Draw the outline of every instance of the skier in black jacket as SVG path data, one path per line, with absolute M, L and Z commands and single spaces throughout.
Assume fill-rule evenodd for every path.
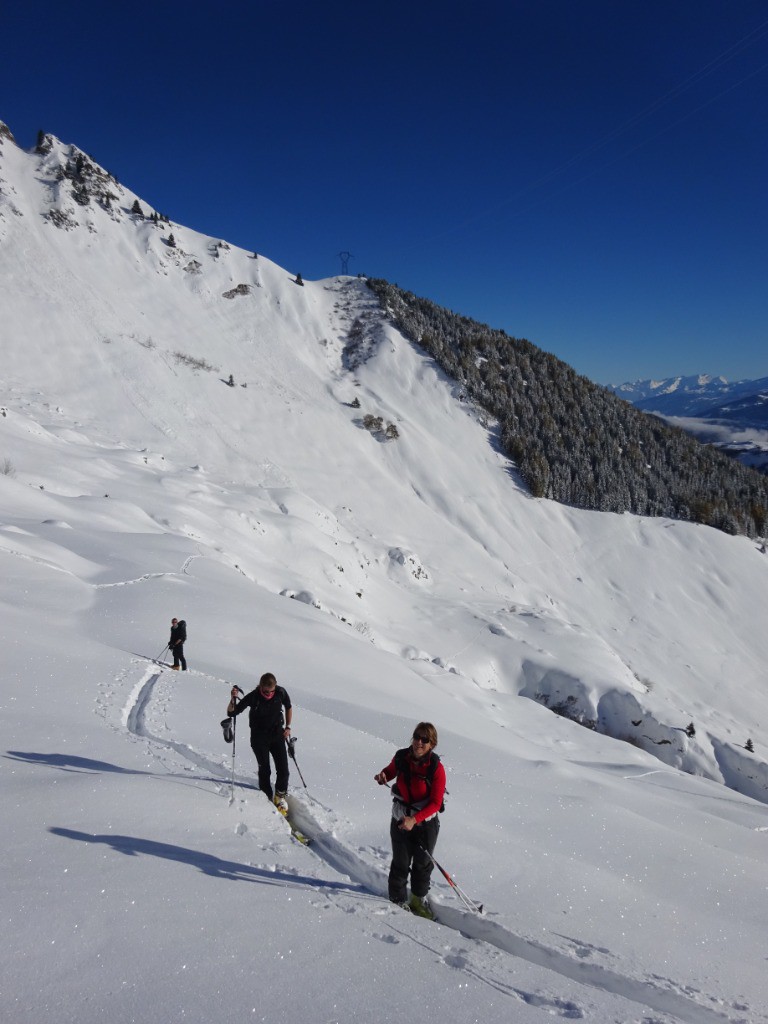
M 174 662 L 172 666 L 173 670 L 187 670 L 187 664 L 184 655 L 183 646 L 186 640 L 186 621 L 173 618 L 171 624 L 171 631 L 169 643 L 168 645 L 173 655 Z
M 258 687 L 249 693 L 238 703 L 237 698 L 239 694 L 237 687 L 232 688 L 230 704 L 227 709 L 227 716 L 237 716 L 249 707 L 249 723 L 251 734 L 251 747 L 257 760 L 259 787 L 283 814 L 287 813 L 288 807 L 286 797 L 289 778 L 289 769 L 286 743 L 291 734 L 292 706 L 287 690 L 277 684 L 275 676 L 271 673 L 265 673 L 260 679 Z M 272 789 L 270 755 L 275 762 L 276 776 L 274 794 Z M 285 710 L 285 722 L 282 718 Z

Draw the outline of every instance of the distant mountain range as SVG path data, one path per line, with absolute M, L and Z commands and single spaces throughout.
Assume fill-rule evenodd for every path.
M 704 374 L 635 381 L 610 386 L 610 390 L 643 411 L 655 413 L 672 420 L 702 441 L 713 444 L 747 464 L 768 473 L 768 377 L 730 382 L 724 377 Z
M 694 375 L 673 377 L 660 380 L 644 380 L 614 385 L 610 389 L 640 409 L 657 412 L 670 416 L 687 416 L 736 420 L 745 426 L 768 427 L 768 377 L 732 382 L 721 376 Z

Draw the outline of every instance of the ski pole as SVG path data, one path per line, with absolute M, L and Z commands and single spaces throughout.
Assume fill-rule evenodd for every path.
M 286 740 L 287 749 L 289 755 L 293 760 L 304 787 L 307 788 L 307 785 L 301 772 L 301 770 L 296 759 L 295 750 L 296 738 L 291 738 L 290 740 Z
M 468 897 L 448 873 L 439 863 L 424 845 L 422 848 L 429 858 L 433 865 L 437 868 L 457 894 L 464 905 L 470 910 L 479 914 L 483 913 L 483 905 L 476 903 Z
M 231 805 L 234 801 L 235 771 L 236 741 L 236 723 L 237 719 L 234 715 L 232 719 L 233 733 L 231 782 L 230 803 Z M 233 708 L 236 706 L 237 698 L 233 696 L 232 700 Z
M 232 766 L 231 781 L 230 806 L 234 801 L 235 773 L 236 741 L 236 728 L 237 716 L 232 716 L 232 729 L 233 733 L 232 742 Z M 232 693 L 232 701 L 233 711 L 237 704 L 238 700 L 237 690 L 241 695 L 243 691 L 239 687 L 235 686 Z
M 463 904 L 470 910 L 479 914 L 483 913 L 483 904 L 478 904 L 468 897 L 448 873 L 439 863 L 423 843 L 418 843 L 419 848 L 423 850 L 429 858 L 433 865 L 438 869 L 449 884 L 454 890 Z M 387 789 L 391 789 L 389 782 L 384 784 Z
M 159 655 L 154 659 L 153 660 L 158 663 L 160 659 L 165 653 L 169 648 L 170 644 L 166 644 L 166 645 Z

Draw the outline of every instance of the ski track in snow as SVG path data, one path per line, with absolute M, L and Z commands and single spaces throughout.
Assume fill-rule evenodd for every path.
M 105 589 L 132 585 L 166 577 L 176 577 L 182 575 L 189 575 L 188 569 L 193 560 L 204 556 L 198 554 L 189 556 L 184 562 L 178 571 L 173 571 L 146 573 L 139 577 L 131 579 L 108 583 L 95 583 L 91 585 L 94 590 Z M 43 557 L 29 554 L 12 548 L 4 548 L 0 543 L 0 551 L 6 554 L 41 566 L 52 571 L 63 573 L 79 581 L 80 577 L 74 572 Z
M 172 571 L 151 573 L 147 573 L 137 578 L 110 583 L 93 584 L 93 589 L 103 589 L 133 585 L 155 579 L 167 577 L 174 577 L 182 575 L 189 575 L 188 570 L 190 564 L 197 558 L 203 557 L 198 554 L 188 556 L 178 571 Z
M 373 900 L 378 906 L 367 914 L 386 919 L 388 933 L 371 932 L 373 939 L 392 944 L 407 938 L 431 949 L 445 967 L 461 971 L 501 993 L 565 1019 L 584 1019 L 587 1013 L 573 1000 L 528 991 L 509 981 L 508 956 L 544 969 L 570 981 L 634 1002 L 648 1010 L 691 1024 L 756 1024 L 745 1005 L 732 1007 L 740 1015 L 731 1017 L 715 998 L 657 975 L 651 979 L 635 978 L 587 960 L 595 953 L 609 953 L 565 936 L 573 955 L 513 932 L 487 917 L 445 905 L 439 897 L 433 900 L 438 917 L 436 924 L 461 935 L 471 945 L 452 948 L 441 945 L 433 949 L 428 943 L 420 920 L 403 914 L 388 903 L 386 873 L 365 860 L 320 825 L 312 812 L 312 797 L 303 799 L 290 795 L 291 822 L 312 841 L 305 854 L 331 867 L 360 891 L 318 887 L 322 897 L 315 904 L 352 914 L 361 911 L 361 899 Z M 155 688 L 164 676 L 164 666 L 153 661 L 134 686 L 121 714 L 122 725 L 130 734 L 178 754 L 193 766 L 190 770 L 200 769 L 221 780 L 220 794 L 227 793 L 232 776 L 222 764 L 176 739 L 160 737 L 153 732 L 149 708 L 157 701 Z M 237 785 L 253 785 L 252 780 L 234 775 Z M 663 1019 L 645 1017 L 642 1024 L 664 1024 Z

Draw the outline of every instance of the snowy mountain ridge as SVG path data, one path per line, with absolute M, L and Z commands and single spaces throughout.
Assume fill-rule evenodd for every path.
M 700 374 L 666 378 L 659 380 L 650 379 L 611 385 L 611 391 L 640 408 L 669 415 L 702 416 L 730 401 L 758 394 L 768 388 L 768 378 L 730 382 L 725 377 Z
M 258 914 L 260 962 L 271 972 L 257 1011 L 266 1020 L 383 1021 L 410 1011 L 412 990 L 428 993 L 430 1019 L 461 1022 L 511 1010 L 517 1019 L 768 1021 L 760 948 L 768 770 L 760 752 L 766 719 L 764 612 L 768 566 L 758 544 L 685 523 L 581 512 L 529 497 L 495 447 L 491 429 L 424 353 L 394 330 L 363 281 L 349 277 L 304 283 L 266 258 L 149 215 L 158 212 L 76 149 L 47 135 L 36 152 L 22 152 L 5 133 L 0 139 L 0 298 L 5 369 L 0 378 L 0 533 L 2 640 L 6 658 L 3 759 L 11 887 L 0 898 L 12 934 L 0 1006 L 13 1021 L 173 1019 L 238 1021 L 253 1011 L 253 914 Z M 371 780 L 422 718 L 437 723 L 451 794 L 437 855 L 493 912 L 484 920 L 468 920 L 436 879 L 441 926 L 411 920 L 386 904 L 388 800 Z M 219 726 L 231 683 L 247 689 L 269 668 L 292 693 L 306 791 L 292 778 L 292 813 L 315 841 L 310 851 L 297 847 L 254 787 L 248 742 L 240 736 L 233 778 Z M 172 613 L 188 620 L 190 674 L 153 665 Z
M 636 398 L 646 397 L 652 394 L 668 394 L 680 391 L 687 393 L 704 393 L 714 391 L 721 392 L 724 387 L 730 387 L 726 377 L 720 376 L 713 377 L 707 374 L 697 374 L 699 375 L 681 376 L 659 379 L 639 380 L 612 386 L 612 389 L 618 393 L 627 393 Z

